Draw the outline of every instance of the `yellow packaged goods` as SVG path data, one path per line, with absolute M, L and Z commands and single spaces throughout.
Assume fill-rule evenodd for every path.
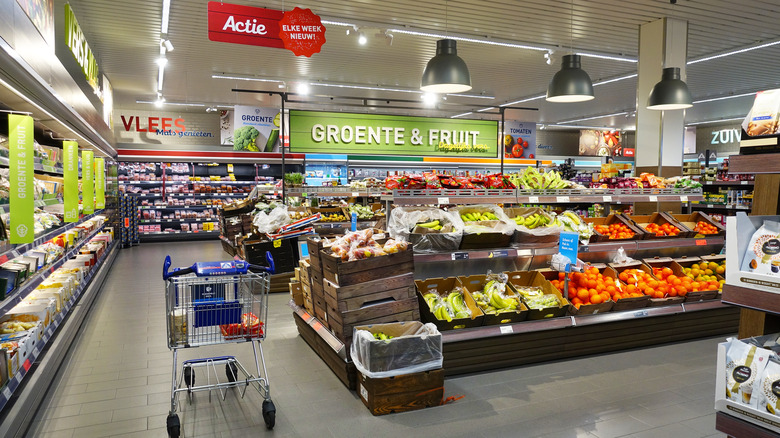
M 32 292 L 28 296 L 26 300 L 45 299 L 51 299 L 55 300 L 56 308 L 57 313 L 60 313 L 68 299 L 65 297 L 66 293 L 64 288 L 51 288 L 49 289 L 37 289 Z
M 51 322 L 54 305 L 49 306 L 37 304 L 33 305 L 29 304 L 21 303 L 18 304 L 8 312 L 6 314 L 3 319 L 11 319 L 22 322 L 31 322 L 40 321 L 43 325 L 43 329 L 45 330 Z

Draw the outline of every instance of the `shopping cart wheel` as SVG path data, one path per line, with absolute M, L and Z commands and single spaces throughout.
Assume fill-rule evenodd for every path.
M 179 418 L 177 414 L 169 414 L 166 421 L 168 435 L 172 438 L 179 438 L 180 434 L 180 423 Z
M 276 410 L 274 404 L 271 400 L 264 400 L 262 406 L 262 413 L 267 429 L 273 429 L 275 422 L 275 416 Z
M 230 362 L 226 364 L 226 374 L 228 382 L 234 382 L 237 380 L 237 376 L 238 372 L 237 366 L 234 362 Z
M 185 366 L 183 370 L 183 375 L 185 384 L 187 385 L 188 389 L 194 386 L 195 380 L 195 375 L 191 367 L 189 366 Z

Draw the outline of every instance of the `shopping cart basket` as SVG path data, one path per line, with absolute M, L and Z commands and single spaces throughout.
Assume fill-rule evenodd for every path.
M 171 264 L 170 256 L 166 256 L 163 267 L 163 278 L 165 282 L 168 348 L 173 351 L 173 364 L 171 394 L 171 409 L 167 418 L 167 429 L 170 437 L 180 437 L 180 420 L 176 413 L 179 393 L 186 392 L 191 403 L 194 392 L 209 391 L 209 402 L 213 391 L 218 391 L 224 401 L 229 388 L 238 388 L 243 399 L 249 385 L 254 386 L 263 397 L 262 416 L 268 429 L 274 428 L 276 410 L 270 396 L 270 390 L 261 343 L 267 332 L 269 273 L 274 273 L 274 263 L 271 254 L 266 253 L 269 267 L 251 265 L 242 261 L 232 261 L 196 263 L 189 268 L 175 268 L 169 271 Z M 210 357 L 183 361 L 181 372 L 177 379 L 177 353 L 179 349 L 219 344 L 248 342 L 252 344 L 257 374 L 253 375 L 233 356 Z M 206 367 L 207 383 L 196 387 L 194 368 Z M 216 367 L 225 365 L 226 381 L 221 381 Z

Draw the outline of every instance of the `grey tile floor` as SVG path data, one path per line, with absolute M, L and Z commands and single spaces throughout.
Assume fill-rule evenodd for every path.
M 446 395 L 466 395 L 462 400 L 440 407 L 373 418 L 355 393 L 348 391 L 298 335 L 285 294 L 272 294 L 264 350 L 277 417 L 275 430 L 266 432 L 260 413 L 261 396 L 250 390 L 242 401 L 232 389 L 224 402 L 214 394 L 210 403 L 207 393 L 196 394 L 191 405 L 183 397 L 180 412 L 184 437 L 237 437 L 260 436 L 295 437 L 375 437 L 423 436 L 432 437 L 656 438 L 723 437 L 714 428 L 714 387 L 717 338 L 449 378 L 445 382 Z M 161 268 L 165 254 L 171 254 L 175 266 L 226 258 L 218 242 L 149 244 L 121 251 L 102 292 L 29 431 L 27 436 L 76 438 L 97 437 L 166 437 L 165 420 L 169 407 L 172 356 L 165 341 L 164 295 Z M 237 356 L 243 364 L 253 364 L 251 345 L 245 343 L 181 350 L 180 359 L 228 354 Z M 196 374 L 196 382 L 206 381 L 206 374 Z

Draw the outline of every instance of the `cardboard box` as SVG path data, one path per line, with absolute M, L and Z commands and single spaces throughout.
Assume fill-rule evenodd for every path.
M 302 286 L 300 282 L 290 282 L 289 285 L 290 293 L 292 301 L 298 306 L 303 306 L 303 300 L 304 296 L 303 295 Z
M 689 214 L 674 214 L 666 212 L 660 213 L 677 221 L 694 232 L 694 236 L 690 237 L 704 237 L 725 236 L 727 230 L 720 222 L 713 219 L 705 213 L 701 212 L 696 212 Z M 699 221 L 703 221 L 712 225 L 719 231 L 717 233 L 704 235 L 693 231 Z
M 483 325 L 496 325 L 512 323 L 523 321 L 527 319 L 529 309 L 524 305 L 521 297 L 513 288 L 507 285 L 505 295 L 518 301 L 518 306 L 514 311 L 504 312 L 496 314 L 489 313 L 482 309 L 485 316 L 483 321 Z M 483 292 L 485 286 L 487 281 L 487 277 L 484 273 L 480 275 L 464 276 L 457 277 L 460 284 L 468 290 L 470 294 L 477 292 Z
M 0 319 L 0 322 L 4 322 L 12 319 L 24 322 L 31 322 L 40 321 L 42 324 L 42 328 L 44 332 L 51 322 L 55 309 L 55 305 L 53 302 L 49 305 L 20 303 L 15 306 Z
M 610 266 L 619 274 L 628 269 L 639 269 L 649 274 L 654 279 L 658 280 L 653 273 L 652 268 L 646 264 L 641 262 L 636 261 L 624 264 L 617 264 L 611 263 Z M 676 296 L 672 297 L 668 297 L 661 298 L 649 298 L 649 302 L 647 303 L 647 307 L 653 307 L 669 305 L 682 303 L 685 299 L 685 297 Z M 621 284 L 624 288 L 626 284 L 621 281 Z
M 715 409 L 770 430 L 776 434 L 780 434 L 780 417 L 776 416 L 741 403 L 735 402 L 726 398 L 726 354 L 728 342 L 718 343 L 715 391 Z
M 437 406 L 441 404 L 444 392 L 444 373 L 441 369 L 387 378 L 373 379 L 358 373 L 358 393 L 361 399 L 373 415 L 379 415 L 414 410 L 432 406 Z
M 533 234 L 528 228 L 524 227 L 516 226 L 514 234 L 511 241 L 514 243 L 527 244 L 556 243 L 559 239 L 560 233 L 547 234 L 541 235 Z M 552 217 L 539 207 L 508 207 L 503 209 L 504 213 L 511 219 L 519 216 L 526 217 L 536 214 L 542 215 L 547 218 L 552 222 Z
M 679 222 L 672 217 L 657 212 L 650 215 L 645 215 L 625 216 L 631 221 L 643 231 L 644 230 L 643 239 L 668 239 L 693 237 L 696 233 Z M 677 236 L 658 236 L 654 233 L 647 231 L 647 226 L 651 223 L 662 225 L 667 223 L 676 227 L 681 231 Z
M 557 288 L 550 283 L 543 273 L 536 271 L 516 271 L 507 273 L 509 277 L 508 283 L 516 292 L 516 288 L 525 286 L 540 287 L 544 294 L 555 294 L 561 304 L 557 307 L 551 307 L 540 309 L 528 309 L 527 320 L 538 320 L 548 318 L 558 317 L 566 315 L 569 309 L 570 305 L 569 301 L 565 298 Z
M 664 258 L 656 258 L 650 259 L 644 259 L 645 263 L 652 267 L 669 267 L 676 276 L 686 276 L 684 269 L 689 268 L 694 264 L 705 263 L 699 258 L 676 259 Z M 708 300 L 717 298 L 720 288 L 713 290 L 688 291 L 684 299 L 687 302 Z M 715 275 L 716 278 L 721 279 L 722 277 Z
M 435 293 L 441 296 L 445 296 L 457 287 L 461 285 L 456 277 L 450 277 L 448 278 L 432 278 L 424 280 L 416 280 L 417 297 L 422 321 L 434 323 L 440 331 L 475 327 L 482 326 L 485 316 L 481 309 L 476 304 L 467 289 L 464 293 L 464 300 L 471 313 L 471 318 L 467 318 L 453 319 L 452 321 L 440 320 L 436 318 L 423 297 L 428 293 Z
M 629 228 L 635 234 L 629 238 L 617 239 L 610 239 L 608 235 L 603 235 L 595 231 L 588 242 L 592 243 L 597 242 L 614 241 L 642 240 L 647 233 L 622 214 L 611 214 L 606 217 L 584 218 L 583 219 L 586 223 L 590 223 L 594 225 L 610 225 L 614 223 L 622 224 Z
M 441 333 L 435 328 L 417 321 L 406 321 L 392 323 L 354 326 L 353 338 L 354 344 L 352 360 L 362 369 L 371 374 L 384 373 L 413 368 L 418 368 L 418 372 L 441 368 L 443 361 Z M 382 333 L 393 338 L 388 340 L 373 340 L 373 334 Z M 357 333 L 362 330 L 371 333 L 372 339 L 357 338 Z

